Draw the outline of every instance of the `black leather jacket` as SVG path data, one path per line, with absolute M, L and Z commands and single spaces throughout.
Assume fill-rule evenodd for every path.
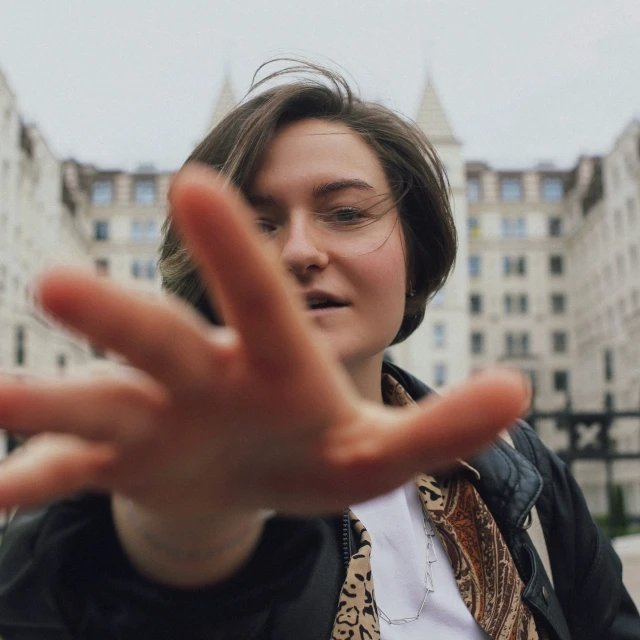
M 91 495 L 60 502 L 39 511 L 15 516 L 0 549 L 0 636 L 4 640 L 125 640 L 190 638 L 196 640 L 327 640 L 330 636 L 338 595 L 344 576 L 344 555 L 349 553 L 347 521 L 342 517 L 300 520 L 280 518 L 270 520 L 258 550 L 240 573 L 222 585 L 191 591 L 168 588 L 143 578 L 130 566 L 116 539 L 107 497 Z M 591 518 L 579 488 L 563 463 L 543 446 L 531 428 L 523 423 L 512 435 L 516 449 L 501 441 L 470 462 L 481 474 L 476 486 L 503 533 L 525 586 L 524 597 L 542 628 L 555 640 L 640 640 L 640 618 L 622 582 L 621 564 L 610 543 Z M 536 504 L 549 552 L 555 587 L 553 588 L 527 532 L 530 509 Z M 384 365 L 416 399 L 430 392 L 424 384 L 388 363 Z

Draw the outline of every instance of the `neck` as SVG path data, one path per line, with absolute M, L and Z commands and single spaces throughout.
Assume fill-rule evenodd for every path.
M 346 370 L 351 379 L 362 398 L 379 404 L 383 403 L 381 383 L 382 364 L 384 353 L 382 352 L 372 357 L 356 361 L 345 363 Z

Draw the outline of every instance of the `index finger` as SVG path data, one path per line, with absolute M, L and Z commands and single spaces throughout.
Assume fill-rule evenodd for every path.
M 324 358 L 305 324 L 300 305 L 287 285 L 286 274 L 280 265 L 270 260 L 260 245 L 250 221 L 254 215 L 250 207 L 233 187 L 229 186 L 219 174 L 203 166 L 191 165 L 184 169 L 176 178 L 170 194 L 173 217 L 189 248 L 210 295 L 215 297 L 216 306 L 220 308 L 225 321 L 239 332 L 252 360 L 271 374 L 289 372 L 318 371 L 319 360 Z

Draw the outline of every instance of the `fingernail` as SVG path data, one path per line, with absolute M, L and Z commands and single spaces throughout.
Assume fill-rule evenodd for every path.
M 526 374 L 519 372 L 522 386 L 525 392 L 525 396 L 526 400 L 523 404 L 523 413 L 528 413 L 531 407 L 533 399 L 533 386 L 530 377 Z

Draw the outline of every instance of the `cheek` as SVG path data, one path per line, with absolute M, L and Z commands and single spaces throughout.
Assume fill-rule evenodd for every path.
M 406 277 L 406 262 L 404 248 L 400 237 L 393 237 L 375 252 L 363 257 L 360 272 L 366 281 L 366 285 L 371 294 L 371 304 L 376 307 L 378 312 L 386 314 L 391 322 L 401 322 L 405 307 Z

